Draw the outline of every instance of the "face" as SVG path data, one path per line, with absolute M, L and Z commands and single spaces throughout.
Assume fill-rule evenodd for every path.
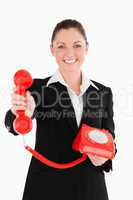
M 53 42 L 53 46 L 51 46 L 51 50 L 52 54 L 55 58 L 58 65 L 62 70 L 72 71 L 79 70 L 85 58 L 86 53 L 87 55 L 88 46 L 87 46 L 84 38 L 80 32 L 75 28 L 70 28 L 68 29 L 62 29 L 57 33 Z

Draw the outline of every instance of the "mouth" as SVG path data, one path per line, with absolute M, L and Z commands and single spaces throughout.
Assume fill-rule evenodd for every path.
M 65 59 L 62 61 L 66 64 L 75 64 L 77 61 L 77 59 Z

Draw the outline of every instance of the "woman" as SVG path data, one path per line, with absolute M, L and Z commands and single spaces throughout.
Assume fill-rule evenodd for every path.
M 53 32 L 51 43 L 51 51 L 56 60 L 58 67 L 56 72 L 53 76 L 42 79 L 34 79 L 33 85 L 28 90 L 25 98 L 13 92 L 12 97 L 12 108 L 6 113 L 5 124 L 9 131 L 15 135 L 18 135 L 13 128 L 13 121 L 15 118 L 17 109 L 24 109 L 27 116 L 36 118 L 37 124 L 35 149 L 50 160 L 60 163 L 67 163 L 81 157 L 81 153 L 72 149 L 72 143 L 82 124 L 85 123 L 94 127 L 108 129 L 114 138 L 114 128 L 112 104 L 112 93 L 110 88 L 89 79 L 81 69 L 83 62 L 88 51 L 88 43 L 84 28 L 78 21 L 69 19 L 68 20 L 64 20 L 57 24 Z M 109 172 L 112 168 L 112 161 L 101 157 L 88 155 L 88 158 L 80 164 L 72 168 L 66 169 L 55 169 L 43 164 L 32 156 L 28 173 L 24 192 L 23 196 L 23 200 L 51 200 L 55 199 L 62 200 L 108 200 L 108 196 L 104 176 L 104 171 Z

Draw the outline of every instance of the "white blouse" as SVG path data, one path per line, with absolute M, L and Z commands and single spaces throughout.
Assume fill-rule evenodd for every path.
M 55 74 L 51 77 L 47 83 L 47 87 L 50 84 L 58 81 L 59 82 L 65 86 L 66 86 L 72 103 L 75 113 L 77 124 L 79 128 L 79 125 L 81 120 L 83 109 L 83 95 L 89 86 L 92 85 L 97 89 L 98 89 L 97 86 L 96 87 L 94 83 L 92 83 L 92 82 L 85 74 L 85 72 L 81 71 L 82 73 L 82 84 L 80 86 L 80 94 L 78 95 L 75 93 L 65 81 L 59 70 L 60 69 L 58 69 Z

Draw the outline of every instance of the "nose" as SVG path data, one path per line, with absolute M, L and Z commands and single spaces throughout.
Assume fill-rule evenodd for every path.
M 73 58 L 75 55 L 74 49 L 72 48 L 67 48 L 65 52 L 65 56 L 68 58 Z

